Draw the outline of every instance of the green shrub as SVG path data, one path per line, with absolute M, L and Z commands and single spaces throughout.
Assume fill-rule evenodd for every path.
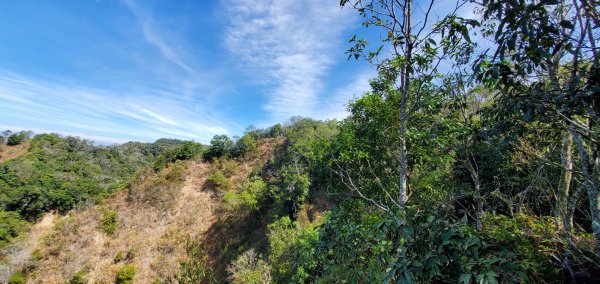
M 99 223 L 99 228 L 105 233 L 109 235 L 113 235 L 116 230 L 117 226 L 117 217 L 118 215 L 116 211 L 112 210 L 105 210 Z
M 252 249 L 250 249 L 239 256 L 227 269 L 230 275 L 229 280 L 235 284 L 243 284 L 247 283 L 252 284 L 262 284 L 271 283 L 270 269 L 267 263 Z
M 24 284 L 26 283 L 26 279 L 25 274 L 21 271 L 20 271 L 11 275 L 9 279 L 8 280 L 8 284 Z
M 136 268 L 132 265 L 126 264 L 118 271 L 116 279 L 116 283 L 121 284 L 129 284 L 133 283 L 133 279 L 134 279 Z
M 224 197 L 224 209 L 229 212 L 234 213 L 245 213 L 259 210 L 259 206 L 266 196 L 267 192 L 267 188 L 266 184 L 262 179 L 257 177 L 257 178 L 250 180 L 246 180 L 237 191 L 228 191 Z
M 124 255 L 122 251 L 120 251 L 116 253 L 113 259 L 114 263 L 117 263 L 123 260 L 124 259 Z
M 86 266 L 73 275 L 73 277 L 69 280 L 69 284 L 83 284 L 88 283 L 88 275 L 90 270 L 89 267 Z
M 224 175 L 221 170 L 216 170 L 211 173 L 207 178 L 207 184 L 214 187 L 216 189 L 221 191 L 225 191 L 231 189 L 232 185 L 232 184 L 231 180 Z
M 291 282 L 295 283 L 314 282 L 309 279 L 313 273 L 317 265 L 316 246 L 318 240 L 319 234 L 318 230 L 310 223 L 303 226 L 298 222 L 292 222 L 290 218 L 286 216 L 269 225 L 269 233 L 268 237 L 270 246 L 268 260 L 271 270 L 273 276 L 274 282 L 279 283 Z
M 115 255 L 113 260 L 115 264 L 121 262 L 121 261 L 125 261 L 127 262 L 132 261 L 136 254 L 137 253 L 137 249 L 133 248 L 131 249 L 129 249 L 126 253 L 122 251 L 117 252 Z
M 158 172 L 170 163 L 181 160 L 190 160 L 198 156 L 202 151 L 202 145 L 198 143 L 192 142 L 186 142 L 183 144 L 167 150 L 163 153 L 157 157 L 153 169 Z
M 22 131 L 20 132 L 14 133 L 7 137 L 7 145 L 13 146 L 18 145 L 28 140 L 31 135 L 31 132 L 26 131 Z
M 164 176 L 165 179 L 170 182 L 177 184 L 181 183 L 185 181 L 186 168 L 186 164 L 182 161 L 177 161 L 174 163 L 170 164 L 169 168 L 167 171 L 163 171 L 160 176 Z
M 40 261 L 44 259 L 45 258 L 41 251 L 39 249 L 35 249 L 31 254 L 31 259 L 34 261 Z
M 11 240 L 27 230 L 29 223 L 22 218 L 17 212 L 0 212 L 0 248 L 5 246 L 9 244 Z
M 255 155 L 257 151 L 257 143 L 255 139 L 249 134 L 245 134 L 245 135 L 241 137 L 238 141 L 236 141 L 235 145 L 232 150 L 232 156 L 237 158 L 241 158 L 242 157 L 247 156 L 251 157 Z
M 320 238 L 326 240 L 318 244 L 319 254 L 324 256 L 323 281 L 328 282 L 337 279 L 361 279 L 366 282 L 379 283 L 387 281 L 391 283 L 514 283 L 527 283 L 531 282 L 517 256 L 510 248 L 489 242 L 469 226 L 465 219 L 461 221 L 451 221 L 439 216 L 423 214 L 407 219 L 405 224 L 399 225 L 397 221 L 384 215 L 365 215 L 357 217 L 354 212 L 340 213 L 333 216 L 320 230 Z M 406 213 L 411 217 L 415 213 Z
M 560 280 L 560 264 L 551 261 L 562 254 L 561 236 L 554 220 L 550 217 L 537 217 L 521 213 L 511 217 L 506 215 L 485 213 L 483 216 L 483 222 L 484 226 L 482 234 L 489 241 L 508 248 L 518 253 L 519 263 L 525 267 L 529 275 L 536 278 L 542 278 L 541 282 L 551 282 Z M 582 256 L 573 253 L 574 263 L 581 261 L 576 258 Z M 585 246 L 578 249 L 585 252 Z
M 271 188 L 271 193 L 276 201 L 283 201 L 291 203 L 295 212 L 303 204 L 308 196 L 310 185 L 310 178 L 308 174 L 302 170 L 290 165 L 286 165 L 282 167 L 280 176 L 277 178 L 272 180 L 271 183 L 276 186 Z

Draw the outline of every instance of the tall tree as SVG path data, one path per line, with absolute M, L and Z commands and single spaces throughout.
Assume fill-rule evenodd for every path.
M 348 50 L 349 58 L 353 57 L 357 59 L 361 57 L 374 64 L 380 69 L 387 69 L 394 74 L 393 84 L 400 95 L 397 107 L 400 113 L 398 134 L 399 140 L 398 146 L 399 172 L 397 203 L 403 209 L 410 193 L 407 181 L 409 177 L 407 139 L 407 133 L 409 117 L 419 106 L 425 85 L 430 83 L 438 74 L 438 68 L 443 61 L 451 58 L 456 52 L 458 46 L 464 40 L 470 41 L 467 25 L 477 25 L 476 21 L 468 20 L 458 17 L 455 12 L 467 2 L 463 0 L 457 1 L 456 6 L 442 18 L 434 18 L 433 13 L 435 6 L 443 2 L 434 0 L 416 3 L 411 0 L 340 0 L 341 6 L 350 6 L 357 10 L 363 18 L 364 27 L 374 26 L 379 28 L 385 35 L 377 48 L 373 51 L 367 51 L 367 41 L 363 39 L 357 39 L 355 35 L 350 41 L 355 45 Z M 381 51 L 391 51 L 391 56 L 380 56 Z M 419 9 L 414 9 L 413 4 L 419 5 Z M 380 57 L 384 58 L 377 61 Z

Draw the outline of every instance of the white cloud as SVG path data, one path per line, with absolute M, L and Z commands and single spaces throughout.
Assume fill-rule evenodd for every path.
M 170 99 L 164 96 L 147 93 L 142 94 L 124 90 L 101 90 L 64 82 L 45 81 L 22 77 L 12 73 L 0 72 L 0 102 L 4 108 L 13 110 L 0 113 L 0 121 L 10 121 L 14 122 L 26 121 L 45 129 L 53 129 L 58 132 L 67 134 L 84 132 L 88 135 L 76 134 L 82 137 L 112 137 L 116 142 L 124 139 L 149 141 L 163 137 L 170 137 L 184 139 L 193 139 L 206 143 L 216 134 L 227 134 L 231 125 L 221 122 L 200 104 L 192 101 Z
M 163 56 L 173 63 L 192 74 L 196 73 L 195 70 L 185 63 L 182 57 L 182 51 L 168 43 L 164 36 L 164 32 L 158 27 L 150 14 L 138 6 L 136 0 L 122 0 L 128 8 L 136 17 L 140 22 L 142 32 L 147 42 L 158 48 Z
M 289 0 L 223 0 L 222 6 L 225 7 L 229 22 L 224 41 L 226 48 L 237 58 L 245 68 L 254 74 L 255 79 L 266 87 L 268 94 L 268 103 L 263 107 L 271 116 L 271 121 L 282 121 L 293 115 L 314 115 L 318 112 L 325 86 L 324 80 L 334 63 L 333 56 L 339 51 L 338 46 L 341 41 L 342 32 L 350 26 L 356 18 L 352 17 L 355 12 L 348 9 L 341 9 L 337 1 L 307 0 L 303 1 Z
M 325 98 L 319 112 L 313 114 L 314 118 L 321 119 L 334 119 L 332 118 L 341 119 L 347 117 L 348 115 L 347 107 L 348 103 L 356 98 L 361 97 L 366 92 L 370 91 L 371 89 L 369 82 L 375 75 L 377 71 L 370 69 L 357 74 L 353 79 L 352 82 L 338 89 L 333 91 L 333 95 L 329 98 Z

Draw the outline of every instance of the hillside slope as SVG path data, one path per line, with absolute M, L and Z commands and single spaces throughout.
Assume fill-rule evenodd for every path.
M 30 142 L 25 142 L 18 145 L 11 146 L 7 145 L 5 146 L 0 148 L 0 163 L 20 156 L 26 153 L 29 147 Z
M 186 245 L 188 241 L 202 239 L 207 230 L 215 221 L 215 214 L 220 205 L 222 193 L 210 187 L 205 180 L 216 167 L 216 163 L 208 163 L 200 160 L 183 162 L 173 165 L 157 174 L 146 176 L 141 172 L 140 184 L 134 184 L 127 190 L 121 190 L 108 198 L 102 203 L 80 211 L 74 211 L 58 219 L 53 229 L 43 237 L 29 238 L 28 242 L 39 239 L 36 248 L 27 251 L 34 254 L 27 265 L 13 262 L 14 269 L 28 268 L 28 283 L 63 283 L 67 281 L 79 279 L 86 280 L 92 283 L 114 283 L 120 269 L 129 265 L 135 267 L 134 283 L 151 283 L 157 280 L 164 280 L 177 274 L 180 262 L 186 258 Z M 244 180 L 254 168 L 265 163 L 273 151 L 276 141 L 264 141 L 259 147 L 259 154 L 255 157 L 240 163 L 231 179 L 234 186 Z M 116 213 L 116 228 L 112 234 L 105 231 L 103 224 L 112 211 Z M 184 173 L 177 173 L 183 169 Z

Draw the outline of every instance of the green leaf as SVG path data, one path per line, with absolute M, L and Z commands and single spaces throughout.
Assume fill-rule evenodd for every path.
M 493 274 L 487 274 L 486 281 L 487 279 L 487 283 L 492 284 L 498 284 L 498 282 L 496 278 Z
M 471 275 L 472 274 L 468 274 L 464 273 L 466 274 L 461 274 L 459 278 L 459 283 L 465 284 L 469 284 L 470 283 Z

